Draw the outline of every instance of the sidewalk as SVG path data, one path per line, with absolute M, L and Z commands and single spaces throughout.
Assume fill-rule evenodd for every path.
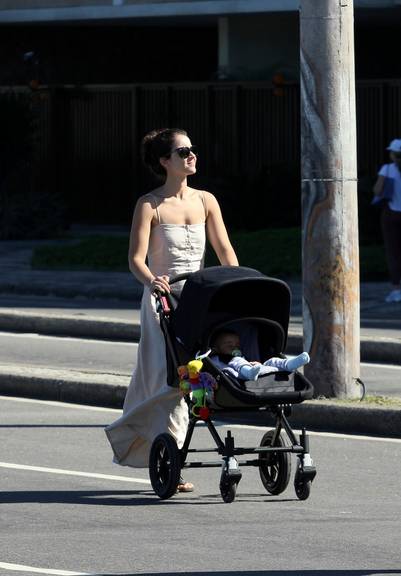
M 140 336 L 139 307 L 142 288 L 130 273 L 92 272 L 58 272 L 31 270 L 30 261 L 33 247 L 50 241 L 16 241 L 0 243 L 0 330 L 129 341 L 136 341 Z M 121 406 L 128 382 L 126 377 L 97 376 L 92 378 L 85 373 L 16 367 L 12 371 L 6 366 L 0 366 L 0 393 L 40 396 L 67 401 L 83 402 L 90 398 L 90 402 L 113 406 Z M 387 304 L 383 302 L 389 287 L 384 283 L 367 283 L 361 285 L 361 360 L 368 362 L 401 364 L 401 304 Z M 369 408 L 365 406 L 342 406 L 312 401 L 295 406 L 292 420 L 311 428 L 320 427 L 346 432 L 373 433 L 401 436 L 401 408 Z M 298 282 L 289 282 L 293 297 L 287 351 L 290 355 L 302 351 L 302 285 Z
M 129 272 L 53 271 L 31 270 L 30 263 L 33 247 L 50 241 L 14 241 L 0 243 L 0 296 L 9 296 L 11 303 L 13 298 L 19 297 L 20 303 L 17 310 L 0 304 L 0 330 L 35 331 L 56 335 L 71 335 L 85 337 L 108 337 L 112 339 L 133 340 L 139 337 L 139 320 L 133 322 L 130 310 L 139 309 L 142 287 Z M 361 357 L 363 361 L 391 363 L 401 363 L 401 303 L 388 304 L 383 301 L 389 289 L 386 283 L 362 283 L 361 288 Z M 300 283 L 289 281 L 292 295 L 291 317 L 287 352 L 296 353 L 302 349 L 302 287 Z M 42 306 L 25 304 L 29 296 L 42 297 Z M 109 308 L 114 308 L 115 313 L 105 318 L 101 307 L 106 301 Z M 77 315 L 76 309 L 84 310 L 83 314 Z

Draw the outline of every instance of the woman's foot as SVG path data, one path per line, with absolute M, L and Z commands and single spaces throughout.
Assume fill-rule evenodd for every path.
M 182 493 L 189 492 L 193 492 L 194 490 L 194 485 L 190 482 L 185 482 L 183 478 L 181 476 L 180 478 L 179 483 L 177 486 L 177 492 L 184 492 Z

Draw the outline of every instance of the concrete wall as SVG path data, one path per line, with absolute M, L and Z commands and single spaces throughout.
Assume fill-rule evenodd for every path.
M 298 0 L 156 0 L 16 0 L 0 0 L 0 22 L 27 22 L 69 20 L 113 19 L 128 18 L 176 17 L 216 16 L 226 14 L 261 13 L 268 11 L 287 10 L 298 11 Z
M 219 60 L 221 77 L 225 75 L 230 79 L 247 80 L 270 80 L 276 73 L 281 73 L 286 80 L 297 80 L 299 76 L 299 30 L 298 13 L 271 13 L 263 15 L 244 15 L 240 17 L 232 16 L 220 20 L 220 49 Z

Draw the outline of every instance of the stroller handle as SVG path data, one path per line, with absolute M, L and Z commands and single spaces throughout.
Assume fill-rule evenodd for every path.
M 193 272 L 188 272 L 190 273 L 183 273 L 178 275 L 174 277 L 169 280 L 169 284 L 173 284 L 184 280 L 187 280 L 192 273 Z
M 162 310 L 164 314 L 169 314 L 171 310 L 175 308 L 174 300 L 178 300 L 172 294 L 156 289 L 154 293 L 160 309 Z M 170 285 L 187 279 L 193 273 L 184 273 L 176 276 L 169 280 Z

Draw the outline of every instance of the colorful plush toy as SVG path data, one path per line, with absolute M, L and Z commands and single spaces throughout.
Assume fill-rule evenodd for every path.
M 178 372 L 180 379 L 180 388 L 184 395 L 192 392 L 192 399 L 194 402 L 192 409 L 192 413 L 196 416 L 207 419 L 209 412 L 206 406 L 206 400 L 213 398 L 213 391 L 217 388 L 217 384 L 213 376 L 206 372 L 201 372 L 203 363 L 199 358 L 191 361 L 185 366 L 181 366 L 178 368 Z

